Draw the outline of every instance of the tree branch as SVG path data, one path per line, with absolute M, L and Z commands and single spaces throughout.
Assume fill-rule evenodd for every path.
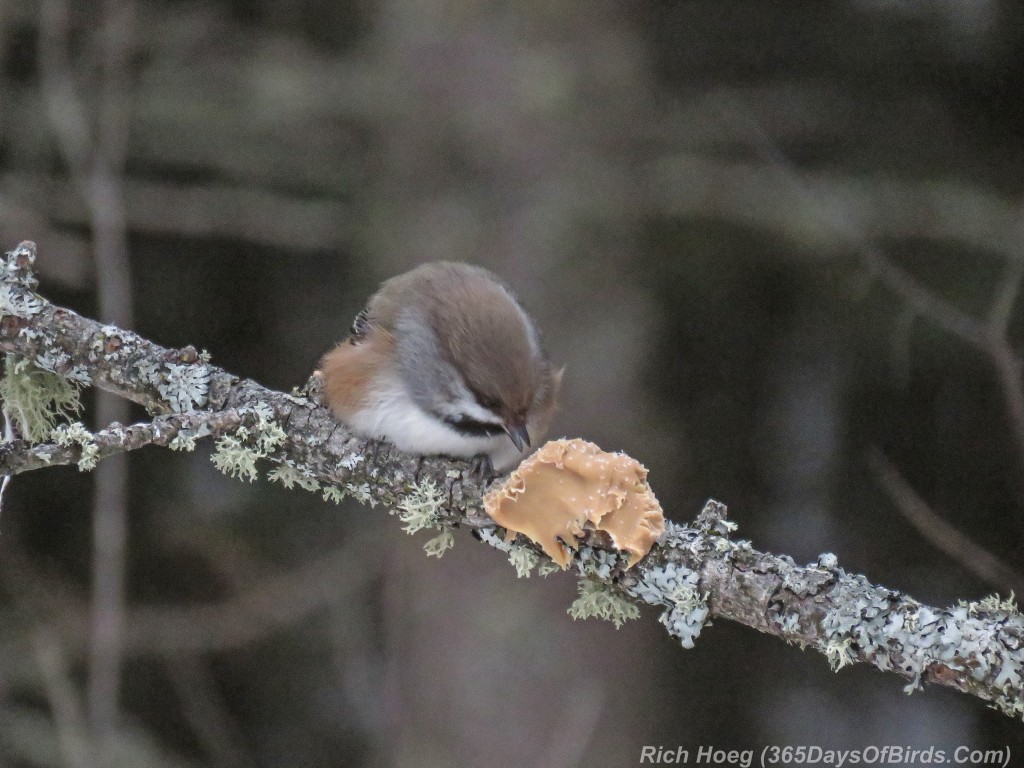
M 151 445 L 165 447 L 170 446 L 179 435 L 187 434 L 194 439 L 233 430 L 254 422 L 253 413 L 229 409 L 216 412 L 194 411 L 159 416 L 150 421 L 124 426 L 114 422 L 107 428 L 93 433 L 89 443 L 96 449 L 87 453 L 81 444 L 64 445 L 54 442 L 33 444 L 21 439 L 0 443 L 0 474 L 11 476 L 27 471 L 62 465 L 81 464 L 84 458 L 91 462 L 89 453 L 96 461 Z
M 860 661 L 909 679 L 908 691 L 930 681 L 972 694 L 1013 715 L 1023 715 L 1022 674 L 1024 667 L 1024 621 L 1013 607 L 993 599 L 938 609 L 843 571 L 832 555 L 822 555 L 816 563 L 801 568 L 791 558 L 758 552 L 747 542 L 730 540 L 724 505 L 710 501 L 692 526 L 671 524 L 649 555 L 627 571 L 625 561 L 595 541 L 583 541 L 571 567 L 586 578 L 574 615 L 600 615 L 620 621 L 636 611 L 636 602 L 658 606 L 666 629 L 688 648 L 708 616 L 734 621 L 826 655 L 835 669 Z M 482 540 L 511 554 L 521 571 L 542 562 L 543 554 L 527 542 L 506 543 L 481 508 L 491 478 L 478 479 L 468 462 L 404 455 L 389 445 L 354 437 L 318 403 L 317 379 L 312 379 L 302 394 L 284 394 L 236 377 L 204 360 L 193 348 L 167 349 L 114 326 L 105 326 L 52 304 L 34 293 L 30 269 L 35 256 L 34 244 L 24 243 L 10 253 L 0 275 L 0 348 L 56 373 L 85 380 L 145 405 L 151 412 L 167 414 L 180 433 L 185 427 L 172 419 L 189 419 L 222 439 L 254 439 L 255 428 L 238 429 L 225 413 L 231 411 L 261 421 L 269 414 L 284 430 L 283 437 L 266 444 L 258 456 L 291 469 L 311 484 L 342 489 L 360 499 L 394 509 L 430 501 L 433 527 L 472 526 Z M 137 425 L 134 441 L 126 438 L 123 427 L 106 429 L 122 447 L 145 441 L 146 427 Z M 37 449 L 9 445 L 4 466 L 17 466 L 16 455 Z

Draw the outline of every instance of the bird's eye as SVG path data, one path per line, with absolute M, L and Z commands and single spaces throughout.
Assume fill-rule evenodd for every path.
M 492 411 L 496 411 L 499 407 L 500 404 L 497 399 L 487 396 L 476 394 L 475 396 L 479 405 L 485 409 Z

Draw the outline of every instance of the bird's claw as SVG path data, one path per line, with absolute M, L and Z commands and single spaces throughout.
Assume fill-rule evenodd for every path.
M 497 474 L 494 468 L 491 458 L 488 454 L 479 454 L 470 459 L 470 473 L 473 478 L 482 484 L 486 484 L 490 480 Z

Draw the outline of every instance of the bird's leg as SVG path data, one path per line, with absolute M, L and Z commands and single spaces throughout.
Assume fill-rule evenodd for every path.
M 470 472 L 473 477 L 482 484 L 494 478 L 497 474 L 494 468 L 491 458 L 489 454 L 482 453 L 475 456 L 470 460 L 471 469 Z

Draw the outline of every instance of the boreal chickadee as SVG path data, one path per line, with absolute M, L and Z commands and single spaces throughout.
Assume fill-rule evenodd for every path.
M 551 420 L 563 370 L 553 368 L 542 351 L 537 330 L 508 287 L 486 269 L 462 263 L 438 262 L 426 264 L 384 282 L 352 325 L 349 336 L 325 355 L 320 363 L 325 401 L 336 416 L 362 437 L 388 440 L 406 453 L 441 454 L 459 458 L 486 457 L 498 471 L 513 467 L 542 436 Z

